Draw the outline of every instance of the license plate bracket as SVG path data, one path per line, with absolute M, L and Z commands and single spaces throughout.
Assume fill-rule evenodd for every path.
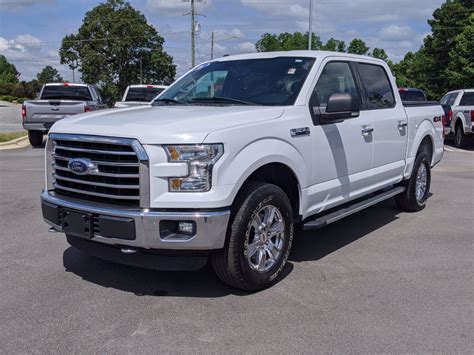
M 89 239 L 93 237 L 93 221 L 92 214 L 83 212 L 66 209 L 62 209 L 62 228 L 65 234 Z

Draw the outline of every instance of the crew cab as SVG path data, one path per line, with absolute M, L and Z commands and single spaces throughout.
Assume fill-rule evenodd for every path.
M 23 129 L 28 130 L 28 136 L 30 144 L 34 147 L 41 146 L 43 142 L 43 135 L 47 133 L 52 125 L 59 120 L 72 115 L 106 108 L 98 90 L 93 85 L 70 83 L 49 83 L 44 84 L 39 94 L 39 99 L 25 101 L 22 106 Z
M 471 142 L 474 131 L 474 127 L 473 123 L 474 119 L 474 89 L 467 89 L 463 90 L 458 90 L 449 92 L 439 101 L 447 113 L 450 123 L 450 128 L 449 132 L 454 136 L 455 146 L 459 148 L 465 148 L 469 143 L 470 138 Z
M 120 108 L 143 105 L 151 104 L 149 103 L 169 86 L 161 85 L 141 85 L 131 85 L 127 87 L 123 96 L 122 101 L 116 102 L 115 107 Z
M 68 243 L 92 255 L 121 263 L 156 269 L 199 269 L 210 260 L 219 278 L 231 286 L 249 291 L 269 287 L 280 278 L 291 250 L 295 227 L 318 229 L 393 196 L 400 210 L 414 212 L 425 208 L 430 190 L 431 168 L 441 160 L 443 153 L 442 107 L 438 104 L 402 103 L 391 71 L 385 62 L 374 58 L 349 54 L 318 51 L 290 51 L 229 56 L 201 64 L 184 75 L 153 102 L 152 106 L 83 114 L 60 121 L 52 127 L 46 149 L 46 187 L 41 195 L 43 216 L 52 231 L 65 232 Z

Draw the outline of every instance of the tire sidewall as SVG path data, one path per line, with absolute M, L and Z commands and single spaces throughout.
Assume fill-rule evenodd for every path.
M 265 185 L 258 189 L 250 195 L 244 215 L 236 229 L 238 258 L 241 270 L 245 278 L 255 289 L 267 287 L 277 281 L 283 270 L 290 254 L 294 233 L 292 209 L 287 197 L 279 188 L 273 185 Z M 285 224 L 285 237 L 282 248 L 283 253 L 267 272 L 259 272 L 251 268 L 247 259 L 247 255 L 246 251 L 249 241 L 252 221 L 255 215 L 263 208 L 270 205 L 276 207 L 281 214 Z
M 423 209 L 425 207 L 427 199 L 429 195 L 430 188 L 431 182 L 431 167 L 429 159 L 426 153 L 420 153 L 417 158 L 415 163 L 412 177 L 413 181 L 410 185 L 410 192 L 409 190 L 410 197 L 418 207 L 419 209 Z M 426 190 L 422 200 L 418 201 L 416 194 L 416 180 L 419 168 L 423 163 L 426 169 L 427 177 Z

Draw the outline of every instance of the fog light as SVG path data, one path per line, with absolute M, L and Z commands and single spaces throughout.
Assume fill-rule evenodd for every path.
M 195 228 L 196 230 L 196 227 L 195 222 L 180 221 L 178 225 L 178 229 L 179 233 L 190 235 L 195 235 L 196 233 Z

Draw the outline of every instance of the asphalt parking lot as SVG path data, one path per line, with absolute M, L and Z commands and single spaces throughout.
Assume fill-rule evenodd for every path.
M 0 353 L 142 353 L 175 352 L 382 353 L 472 353 L 474 346 L 473 222 L 474 200 L 474 150 L 463 151 L 448 147 L 442 162 L 433 172 L 431 195 L 426 210 L 416 214 L 399 213 L 390 200 L 318 231 L 297 234 L 292 255 L 283 280 L 272 288 L 255 294 L 245 294 L 222 285 L 209 268 L 196 272 L 158 272 L 119 265 L 89 257 L 68 246 L 63 234 L 49 234 L 41 216 L 39 198 L 44 179 L 42 149 L 25 148 L 0 152 L 1 229 L 0 270 Z

